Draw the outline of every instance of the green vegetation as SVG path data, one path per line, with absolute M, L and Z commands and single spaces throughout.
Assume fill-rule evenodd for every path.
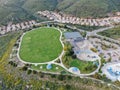
M 98 34 L 108 37 L 115 39 L 120 40 L 120 26 L 109 30 L 107 30 L 103 31 L 98 33 Z
M 74 51 L 73 53 L 72 48 L 70 44 L 65 44 L 64 50 L 66 51 L 65 55 L 63 57 L 63 63 L 67 68 L 74 67 L 78 67 L 79 68 L 81 73 L 85 73 L 86 74 L 94 71 L 97 67 L 94 63 L 93 65 L 93 62 L 87 61 L 83 61 L 76 58 L 76 55 L 74 55 Z
M 82 29 L 86 31 L 93 31 L 104 27 L 100 26 L 88 26 L 84 25 L 72 24 L 66 24 L 72 26 L 73 26 L 79 29 Z
M 69 68 L 72 67 L 78 67 L 81 73 L 84 74 L 90 73 L 97 69 L 97 66 L 92 63 L 94 62 L 86 61 L 81 61 L 83 60 L 69 58 L 69 60 L 68 61 L 64 61 L 63 59 L 63 62 L 65 65 L 66 66 Z
M 73 0 L 75 1 L 71 0 L 67 1 L 69 0 L 61 0 L 63 1 L 59 3 L 57 8 L 61 11 L 64 11 L 66 13 L 78 16 L 85 17 L 97 17 L 106 16 L 106 13 L 111 12 L 117 11 L 120 10 L 120 1 L 118 0 L 100 0 L 102 1 L 98 0 Z
M 20 22 L 22 21 L 36 19 L 40 21 L 46 20 L 44 18 L 36 16 L 35 12 L 41 10 L 47 10 L 45 9 L 53 10 L 56 5 L 56 0 L 1 0 L 0 5 L 0 20 L 1 20 L 0 24 L 6 24 L 8 22 L 12 21 L 16 23 L 16 22 Z
M 9 44 L 9 41 L 19 34 L 19 32 L 10 32 L 8 35 L 0 37 L 0 57 L 2 57 L 2 56 L 6 50 Z
M 118 11 L 120 11 L 120 0 L 101 0 L 103 1 L 97 0 L 65 0 L 1 0 L 0 5 L 0 20 L 1 20 L 0 24 L 7 24 L 5 23 L 9 21 L 18 22 L 27 20 L 36 19 L 41 21 L 45 20 L 41 17 L 38 17 L 36 14 L 37 11 L 42 10 L 47 10 L 60 11 L 77 16 L 82 17 L 97 17 L 106 16 L 107 14 L 108 13 Z
M 57 30 L 53 28 L 38 28 L 38 29 L 28 32 L 23 36 L 23 38 L 20 49 L 20 53 L 19 53 L 22 60 L 27 61 L 25 62 L 40 63 L 47 62 L 55 59 L 61 54 L 62 50 L 62 46 L 60 41 L 59 40 L 60 36 L 60 32 Z
M 57 65 L 53 64 L 52 63 L 52 68 L 51 69 L 47 69 L 47 64 L 44 64 L 40 65 L 36 65 L 38 66 L 32 65 L 31 68 L 32 69 L 40 71 L 51 72 L 56 73 L 60 73 L 65 70 L 61 67 Z
M 120 82 L 118 81 L 114 82 L 115 85 L 120 86 Z
M 16 68 L 8 64 L 8 59 L 11 52 L 12 48 L 14 45 L 19 35 L 18 35 L 8 41 L 10 43 L 4 48 L 7 48 L 4 54 L 0 60 L 0 81 L 2 81 L 2 85 L 0 85 L 0 89 L 3 90 L 27 90 L 25 89 L 32 90 L 42 90 L 50 88 L 48 89 L 53 90 L 93 90 L 91 89 L 98 90 L 119 90 L 114 86 L 112 85 L 108 86 L 107 83 L 101 83 L 100 81 L 94 80 L 87 78 L 83 78 L 70 76 L 64 75 L 46 74 L 39 72 L 37 72 L 25 69 L 27 70 L 27 72 L 22 70 L 21 69 L 16 67 Z M 1 36 L 0 39 L 1 41 Z
M 40 10 L 54 10 L 57 4 L 57 0 L 26 0 L 26 1 L 23 6 L 23 8 L 24 8 L 29 11 L 32 11 L 33 13 Z
M 99 51 L 95 48 L 91 48 L 92 51 L 96 53 Z

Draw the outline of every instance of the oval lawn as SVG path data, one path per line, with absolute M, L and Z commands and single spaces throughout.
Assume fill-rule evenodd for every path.
M 39 28 L 35 30 L 30 31 L 28 32 L 23 36 L 20 48 L 19 55 L 22 60 L 26 62 L 35 63 L 41 63 L 48 62 L 57 58 L 61 53 L 63 49 L 62 45 L 59 39 L 60 37 L 60 31 L 56 30 L 58 29 L 53 28 L 49 28 L 45 27 L 47 28 Z

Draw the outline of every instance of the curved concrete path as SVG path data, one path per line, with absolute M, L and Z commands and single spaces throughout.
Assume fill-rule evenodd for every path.
M 60 56 L 59 56 L 55 59 L 48 62 L 40 63 L 36 63 L 26 62 L 21 59 L 19 55 L 19 51 L 20 51 L 21 44 L 23 37 L 25 34 L 24 32 L 22 36 L 21 35 L 19 46 L 17 55 L 20 61 L 27 64 L 32 64 L 36 65 L 40 64 L 38 65 L 42 64 L 40 65 L 45 64 L 49 64 L 49 63 L 61 66 L 63 68 L 67 71 L 78 76 L 89 76 L 94 74 L 99 71 L 101 64 L 101 62 L 102 61 L 98 60 L 99 61 L 99 65 L 97 69 L 94 71 L 88 74 L 77 74 L 73 72 L 72 72 L 67 68 L 65 67 L 62 61 L 62 56 L 64 55 L 65 51 L 63 50 Z M 54 28 L 60 32 L 60 38 L 59 39 L 61 43 L 63 48 L 64 48 L 64 45 L 62 41 L 62 33 L 60 29 L 56 28 Z M 56 61 L 58 60 L 59 58 L 61 62 L 60 64 L 55 62 Z M 35 30 L 34 28 L 33 30 Z
M 61 51 L 63 52 L 59 55 L 61 56 L 59 56 L 55 59 L 48 62 L 40 63 L 36 63 L 26 62 L 20 58 L 19 53 L 20 53 L 20 49 L 22 41 L 23 38 L 26 33 L 31 32 L 29 31 L 25 33 L 24 32 L 20 39 L 20 41 L 18 49 L 17 56 L 21 62 L 28 64 L 45 64 L 52 63 L 59 59 L 59 57 L 62 57 L 64 50 Z M 63 48 L 64 48 L 64 45 L 62 41 L 62 34 L 61 30 L 60 30 L 56 28 L 54 28 L 60 32 L 60 38 L 59 39 L 61 43 Z M 36 30 L 34 29 L 30 31 Z

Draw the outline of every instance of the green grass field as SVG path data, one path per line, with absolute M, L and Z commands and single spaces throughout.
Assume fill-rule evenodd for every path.
M 70 62 L 69 66 L 72 67 L 78 67 L 80 69 L 81 73 L 86 73 L 84 74 L 89 73 L 90 73 L 97 69 L 97 68 L 94 64 L 93 66 L 93 62 L 88 61 L 84 61 L 76 59 L 74 59 Z
M 92 72 L 97 69 L 97 66 L 93 64 L 93 62 L 88 61 L 84 61 L 77 59 L 73 59 L 70 57 L 66 57 L 66 60 L 64 57 L 63 61 L 64 65 L 68 68 L 72 67 L 76 67 L 79 68 L 80 72 L 83 74 L 87 74 Z
M 63 48 L 62 49 L 62 45 L 60 41 L 59 40 L 60 36 L 60 32 L 57 30 L 53 28 L 38 28 L 38 29 L 31 31 L 25 34 L 22 41 L 19 54 L 21 59 L 27 62 L 36 63 L 42 63 L 50 61 L 58 57 L 61 53 Z

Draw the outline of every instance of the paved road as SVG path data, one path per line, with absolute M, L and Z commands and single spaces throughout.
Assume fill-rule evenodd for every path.
M 87 32 L 87 35 L 90 36 L 97 35 L 98 32 L 101 32 L 109 29 L 114 28 L 114 26 L 110 26 L 112 27 L 101 28 L 97 30 L 95 30 L 91 32 Z
M 110 29 L 114 28 L 116 26 L 111 26 L 109 27 L 102 28 L 92 31 L 93 32 L 86 31 L 87 33 L 86 37 L 91 36 L 97 36 L 103 38 L 105 38 L 111 41 L 112 42 L 113 42 L 117 43 L 115 42 L 120 43 L 120 41 L 107 37 L 99 35 L 96 33 L 100 32 Z M 84 32 L 86 30 L 75 28 L 72 27 L 67 25 L 67 27 L 72 29 L 76 29 L 81 32 Z
M 62 67 L 67 71 L 69 72 L 71 71 L 67 68 L 66 68 L 62 62 L 62 57 L 64 54 L 65 53 L 64 50 L 62 51 L 61 55 L 57 58 L 49 62 L 41 63 L 34 63 L 26 62 L 22 60 L 21 59 L 19 55 L 20 46 L 21 46 L 21 41 L 20 44 L 18 50 L 17 56 L 21 62 L 26 63 L 33 64 L 37 64 L 35 65 L 40 64 L 49 64 L 49 63 L 58 65 Z M 87 76 L 95 74 L 97 71 L 98 73 L 98 69 L 99 70 L 101 65 L 101 61 L 99 59 L 98 62 L 99 60 L 99 65 L 97 69 L 94 71 L 88 74 L 76 74 L 78 76 Z M 62 41 L 62 34 L 61 30 L 57 29 L 59 32 L 60 30 L 61 36 L 60 34 L 60 39 L 59 39 L 63 47 L 64 47 L 64 45 Z M 58 61 L 56 60 L 60 59 L 61 63 L 59 64 L 54 61 Z M 26 33 L 24 33 L 21 38 L 21 40 L 22 42 L 22 39 L 25 34 Z M 71 73 L 75 74 L 76 73 L 71 72 Z
M 97 34 L 99 32 L 113 28 L 115 27 L 112 26 L 110 27 L 103 28 L 101 29 L 95 30 L 91 32 L 85 31 L 87 32 L 87 36 L 96 35 L 103 38 L 105 37 Z M 59 57 L 61 61 L 61 63 L 60 64 L 55 62 L 58 58 L 50 62 L 42 63 L 39 64 L 47 64 L 52 63 L 58 65 L 62 67 L 67 71 L 70 72 L 70 71 L 69 70 L 69 69 L 64 66 L 62 62 L 62 55 L 64 54 L 64 50 Z M 73 75 L 76 76 L 81 76 L 79 77 L 83 76 L 82 77 L 86 76 L 84 77 L 88 78 L 90 77 L 86 77 L 87 76 L 93 75 L 94 74 L 99 71 L 99 70 L 101 66 L 101 60 L 97 60 L 99 61 L 99 65 L 97 69 L 94 71 L 88 74 L 77 74 L 73 73 L 72 71 L 71 73 L 75 74 Z M 48 23 L 53 22 L 55 21 L 44 21 L 46 22 L 41 22 L 44 23 Z M 86 30 L 78 29 L 76 30 L 80 30 L 78 31 L 83 32 Z M 66 26 L 72 29 L 76 29 L 77 28 L 70 27 L 72 26 Z M 110 40 L 115 41 L 116 41 L 116 40 L 109 38 Z M 60 39 L 61 42 L 63 46 L 64 45 L 61 40 L 61 36 Z M 37 23 L 38 25 L 41 24 L 41 23 Z M 25 61 L 24 63 L 26 63 Z M 22 39 L 22 38 L 21 37 L 21 39 Z M 117 42 L 118 42 L 118 41 L 117 40 Z M 22 60 L 22 62 L 23 62 L 23 61 Z M 37 64 L 38 64 L 38 63 L 37 62 Z M 92 77 L 92 79 L 93 79 L 93 78 Z M 101 80 L 101 82 L 102 82 L 102 81 Z
M 69 69 L 64 66 L 62 62 L 62 57 L 64 53 L 64 51 L 63 51 L 60 56 L 56 59 L 49 62 L 44 63 L 38 63 L 40 64 L 47 64 L 51 63 L 56 64 L 62 67 L 69 72 L 70 72 Z M 91 32 L 88 32 L 87 30 L 87 36 L 91 35 L 89 36 L 93 35 L 96 35 L 101 37 L 105 37 L 103 36 L 97 35 L 97 32 L 100 32 L 114 27 L 112 26 L 110 27 L 103 28 L 101 29 L 95 30 Z M 99 59 L 98 62 L 99 60 L 99 65 L 97 69 L 94 71 L 88 74 L 77 74 L 77 76 L 87 76 L 95 74 L 97 71 L 98 73 L 98 69 L 99 70 L 101 65 L 101 61 Z M 84 32 L 85 30 L 74 28 L 70 26 L 67 25 L 68 28 L 75 29 L 79 30 L 80 32 Z M 46 22 L 37 23 L 37 25 L 39 25 L 45 23 L 50 23 L 55 21 L 44 21 Z M 54 62 L 59 58 L 60 58 L 61 62 L 60 64 Z M 62 32 L 60 32 L 61 34 L 60 40 L 62 44 L 63 48 L 64 46 L 64 45 L 61 40 L 62 36 Z M 17 54 L 20 60 L 24 63 L 28 63 L 29 62 L 24 62 L 24 61 L 20 59 L 19 55 Z M 31 64 L 35 64 L 35 63 L 29 63 Z M 36 65 L 37 64 L 38 64 L 37 62 Z M 72 71 L 71 73 L 73 73 Z M 60 30 L 59 29 L 59 31 L 60 31 Z M 21 38 L 22 40 L 22 37 Z M 20 47 L 19 46 L 19 48 L 20 48 Z M 18 49 L 18 51 L 19 51 L 19 50 Z
M 66 27 L 74 30 L 75 29 L 81 32 L 85 32 L 85 30 L 76 28 L 68 25 Z

